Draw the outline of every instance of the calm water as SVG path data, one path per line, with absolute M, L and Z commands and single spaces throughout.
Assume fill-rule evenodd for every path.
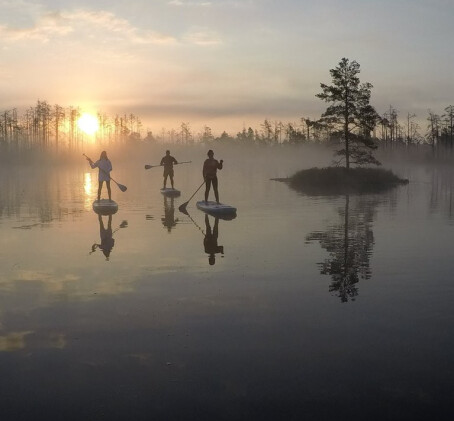
M 144 170 L 143 165 L 159 162 L 157 151 L 143 157 L 114 162 L 113 178 L 129 187 L 125 194 L 111 186 L 120 210 L 110 218 L 97 216 L 91 208 L 97 189 L 96 173 L 84 164 L 68 168 L 1 168 L 0 173 L 0 394 L 1 420 L 154 420 L 380 420 L 451 419 L 454 412 L 453 266 L 454 248 L 453 170 L 447 166 L 390 164 L 399 175 L 411 179 L 411 183 L 385 194 L 368 196 L 306 197 L 269 178 L 289 176 L 298 169 L 329 164 L 331 155 L 314 150 L 278 150 L 216 151 L 216 157 L 226 160 L 219 176 L 221 200 L 239 208 L 235 220 L 216 220 L 194 208 L 203 191 L 188 204 L 189 218 L 177 210 L 200 185 L 205 148 L 172 151 L 177 158 L 194 162 L 176 167 L 176 187 L 182 190 L 180 198 L 166 200 L 160 193 L 162 169 Z

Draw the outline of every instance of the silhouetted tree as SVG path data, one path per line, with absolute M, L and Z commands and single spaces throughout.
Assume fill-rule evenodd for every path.
M 434 150 L 436 145 L 437 145 L 440 133 L 440 122 L 441 120 L 439 115 L 434 113 L 430 110 L 428 110 L 429 114 L 428 119 L 427 117 L 428 124 L 427 129 L 428 129 L 426 137 Z
M 453 145 L 454 123 L 454 106 L 450 105 L 444 109 L 445 113 L 441 116 L 446 124 L 446 133 L 449 138 L 449 145 L 452 149 Z
M 214 138 L 213 133 L 212 135 L 212 130 L 210 127 L 206 126 L 204 126 L 202 134 L 200 140 L 204 143 L 209 143 L 213 142 Z
M 349 169 L 351 164 L 361 165 L 366 164 L 381 164 L 373 156 L 371 151 L 377 148 L 371 137 L 371 133 L 379 119 L 377 112 L 370 104 L 370 99 L 372 83 L 361 83 L 357 75 L 360 71 L 360 65 L 355 61 L 350 62 L 347 58 L 343 58 L 336 68 L 330 70 L 332 85 L 321 84 L 322 93 L 315 95 L 326 102 L 331 103 L 323 114 L 320 121 L 336 128 L 345 143 L 345 147 L 335 153 L 345 159 L 346 168 Z

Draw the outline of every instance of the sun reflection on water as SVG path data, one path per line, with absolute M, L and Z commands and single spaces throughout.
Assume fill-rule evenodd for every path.
M 85 174 L 84 172 L 84 189 L 85 195 L 84 208 L 87 210 L 91 209 L 92 205 L 93 197 L 93 188 L 92 175 L 90 172 L 86 172 Z

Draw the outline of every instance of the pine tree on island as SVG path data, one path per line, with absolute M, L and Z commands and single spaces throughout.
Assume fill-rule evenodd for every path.
M 311 195 L 324 194 L 339 194 L 379 192 L 409 181 L 401 179 L 390 171 L 374 168 L 360 168 L 366 165 L 381 165 L 379 161 L 373 156 L 373 152 L 377 147 L 371 135 L 381 118 L 370 103 L 372 83 L 361 83 L 358 76 L 360 69 L 359 64 L 344 57 L 335 68 L 330 70 L 332 81 L 331 85 L 321 83 L 322 92 L 315 96 L 330 104 L 317 122 L 319 126 L 329 128 L 330 138 L 336 138 L 342 140 L 342 147 L 335 152 L 340 159 L 335 162 L 336 166 L 324 168 L 313 168 L 301 170 L 287 180 L 291 187 Z M 338 166 L 345 160 L 345 167 Z
M 315 96 L 331 104 L 322 115 L 320 122 L 329 126 L 334 130 L 334 135 L 338 134 L 344 142 L 344 147 L 335 153 L 345 159 L 345 166 L 348 170 L 352 164 L 361 165 L 369 164 L 380 165 L 379 161 L 371 153 L 377 147 L 371 137 L 371 133 L 379 120 L 379 115 L 370 103 L 371 89 L 374 86 L 370 83 L 360 83 L 358 75 L 360 71 L 360 65 L 355 61 L 350 62 L 348 58 L 343 58 L 336 68 L 330 70 L 332 85 L 321 84 L 322 92 Z

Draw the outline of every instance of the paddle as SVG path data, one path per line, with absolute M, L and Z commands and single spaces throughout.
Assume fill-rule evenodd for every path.
M 150 165 L 146 164 L 145 167 L 146 170 L 152 168 L 159 167 L 164 166 L 160 164 L 158 165 Z M 177 164 L 173 164 L 176 165 L 188 163 L 190 163 L 193 161 L 185 161 L 183 162 L 178 162 Z
M 114 182 L 122 192 L 125 192 L 127 189 L 128 188 L 124 185 L 120 184 L 111 177 L 106 171 L 101 168 L 98 167 L 103 173 L 109 176 L 110 180 L 114 181 Z M 85 156 L 88 161 L 93 162 L 89 157 L 84 154 L 82 155 Z
M 186 207 L 190 201 L 200 189 L 205 183 L 205 179 L 203 182 L 194 193 L 187 202 L 186 202 L 179 206 L 179 211 L 187 215 L 188 215 L 187 210 L 186 212 Z
M 205 237 L 206 235 L 202 228 L 196 223 L 187 210 L 185 211 L 187 212 L 184 212 L 190 219 L 193 223 L 201 232 Z

